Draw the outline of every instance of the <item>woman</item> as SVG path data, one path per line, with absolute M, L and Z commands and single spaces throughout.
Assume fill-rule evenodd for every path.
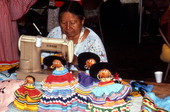
M 55 27 L 48 35 L 48 37 L 53 38 L 65 38 L 73 41 L 75 47 L 74 48 L 74 54 L 77 58 L 79 54 L 83 52 L 92 52 L 98 55 L 99 56 L 101 61 L 103 62 L 107 62 L 107 58 L 104 46 L 101 40 L 97 34 L 89 28 L 83 26 L 85 20 L 84 11 L 81 5 L 77 2 L 73 1 L 69 1 L 62 5 L 59 12 L 59 27 Z M 50 54 L 44 54 L 43 52 L 42 57 L 45 57 Z

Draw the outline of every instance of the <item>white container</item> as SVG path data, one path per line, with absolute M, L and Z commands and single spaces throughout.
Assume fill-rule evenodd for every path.
M 161 83 L 162 82 L 163 72 L 161 71 L 156 71 L 155 73 L 154 71 L 156 81 L 157 83 Z

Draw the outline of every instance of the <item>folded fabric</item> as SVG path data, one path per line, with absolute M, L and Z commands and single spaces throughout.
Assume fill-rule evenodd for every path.
M 16 90 L 22 85 L 24 84 L 24 80 L 20 80 L 8 79 L 9 80 L 4 80 L 0 81 L 0 112 L 4 112 L 8 110 L 8 105 L 12 102 L 14 101 L 15 97 L 14 93 L 15 91 Z
M 167 98 L 162 99 L 156 96 L 155 93 L 151 92 L 146 92 L 143 99 L 142 104 L 142 109 L 143 111 L 147 110 L 147 112 L 156 112 L 154 111 L 159 112 L 169 112 L 170 108 L 170 96 L 166 97 Z
M 153 85 L 149 85 L 145 83 L 142 81 L 136 81 L 132 80 L 130 83 L 131 87 L 132 85 L 132 90 L 134 91 L 138 91 L 142 93 L 143 96 L 145 92 L 151 92 L 152 91 L 154 86 Z

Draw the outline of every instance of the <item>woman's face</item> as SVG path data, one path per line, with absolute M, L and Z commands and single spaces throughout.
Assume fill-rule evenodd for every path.
M 61 15 L 60 20 L 60 25 L 63 33 L 66 34 L 67 38 L 68 38 L 72 40 L 79 37 L 82 27 L 84 23 L 84 19 L 82 20 L 79 19 L 79 17 L 69 12 L 65 12 Z

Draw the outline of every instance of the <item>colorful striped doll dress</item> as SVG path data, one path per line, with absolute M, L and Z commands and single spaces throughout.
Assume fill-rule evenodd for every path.
M 34 77 L 32 76 L 28 76 L 25 78 L 33 81 L 31 81 L 32 83 L 28 83 L 28 80 L 26 84 L 22 86 L 14 92 L 14 93 L 16 97 L 14 101 L 14 106 L 18 109 L 23 111 L 26 110 L 33 111 L 37 111 L 38 109 L 38 105 L 42 96 L 42 94 L 39 90 L 34 87 L 33 82 L 35 81 Z
M 89 70 L 91 66 L 95 63 L 99 63 L 100 61 L 100 60 L 99 56 L 93 53 L 89 52 L 84 52 L 80 54 L 79 53 L 78 60 L 78 66 L 80 71 L 81 69 L 81 72 L 79 72 L 78 77 L 78 82 L 79 82 L 76 88 L 75 87 L 75 92 L 77 92 L 77 96 L 78 100 L 77 99 L 78 105 L 78 112 L 86 112 L 87 105 L 88 99 L 87 101 L 87 96 L 91 91 L 94 87 L 96 87 L 99 81 L 97 78 L 93 78 L 89 73 Z
M 99 72 L 90 72 L 90 74 L 91 74 L 95 73 L 100 81 L 97 86 L 98 87 L 95 87 L 87 97 L 88 97 L 89 102 L 87 108 L 87 112 L 130 112 L 130 109 L 127 102 L 126 103 L 125 99 L 131 90 L 131 87 L 126 85 L 121 85 L 123 84 L 116 83 L 113 81 L 113 77 L 112 74 L 114 73 L 110 73 L 111 69 L 112 69 L 108 63 L 100 63 L 93 65 L 90 70 L 90 71 L 94 70 Z
M 43 95 L 40 102 L 38 111 L 41 112 L 76 112 L 77 108 L 77 99 L 76 92 L 74 92 L 74 88 L 75 88 L 78 82 L 76 78 L 69 72 L 67 68 L 66 69 L 63 65 L 60 67 L 56 67 L 52 74 L 48 75 L 46 79 L 43 81 L 42 82 L 42 88 L 44 91 Z M 57 59 L 59 60 L 58 57 Z M 52 55 L 51 57 L 53 57 Z M 56 63 L 58 63 L 57 61 Z

